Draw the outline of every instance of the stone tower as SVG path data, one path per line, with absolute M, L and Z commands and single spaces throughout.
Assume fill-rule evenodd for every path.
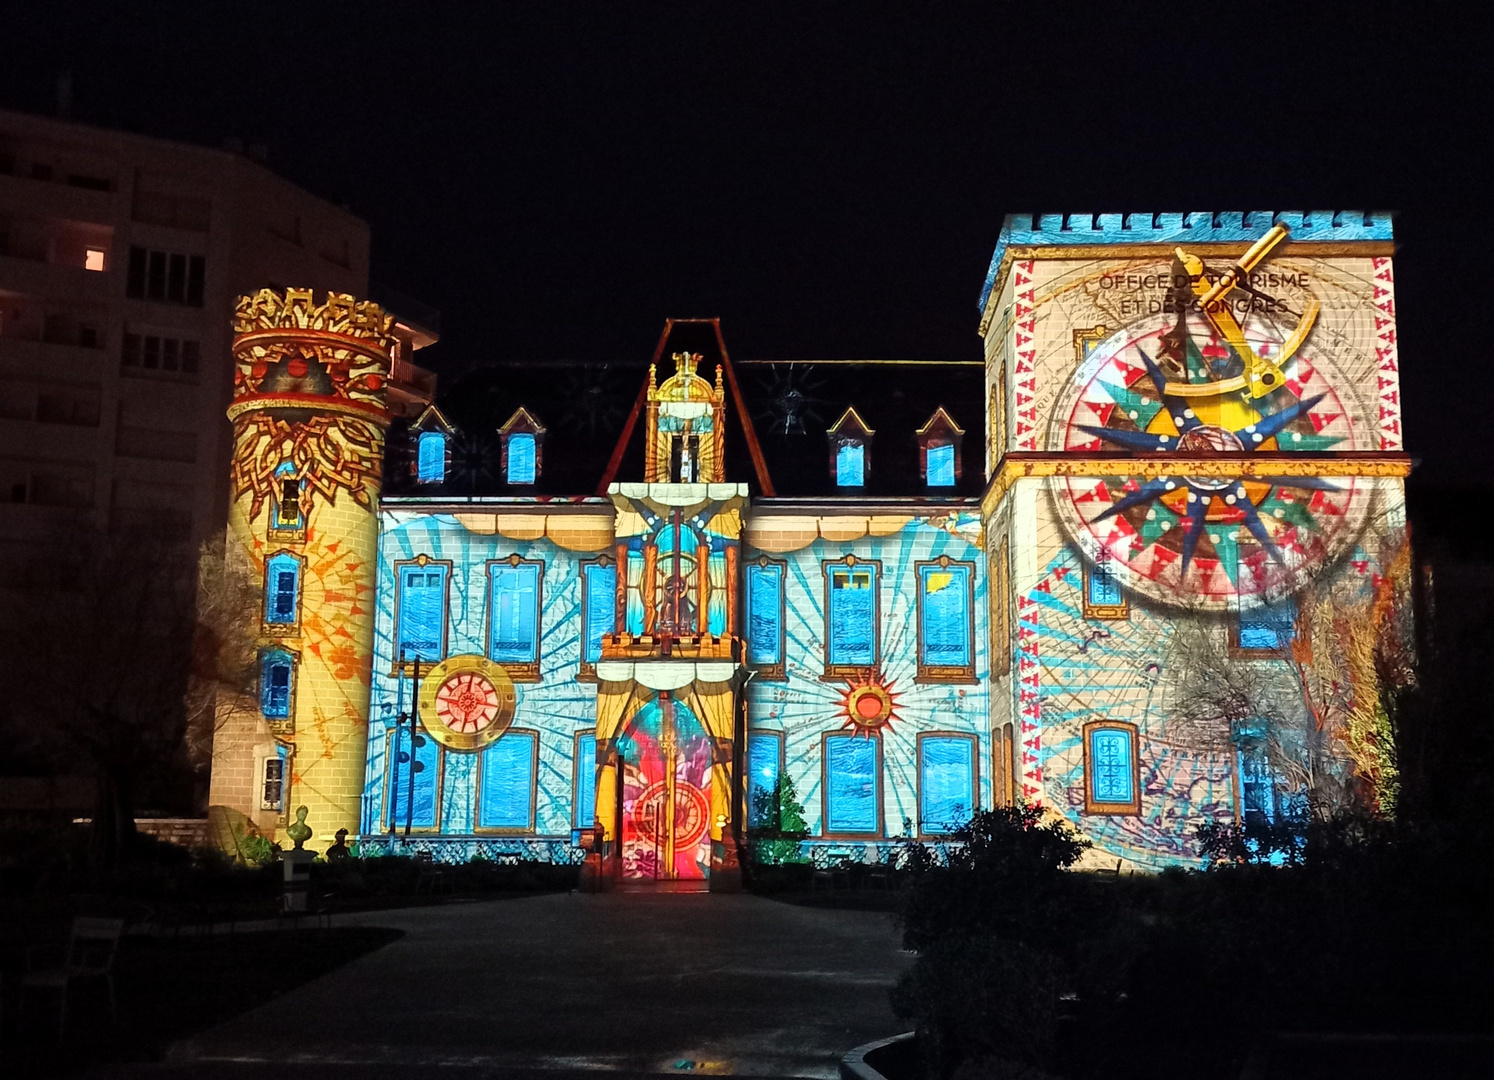
M 381 485 L 393 322 L 377 305 L 332 292 L 318 305 L 311 290 L 287 289 L 283 294 L 267 289 L 238 300 L 234 326 L 235 388 L 228 412 L 234 431 L 229 524 L 229 558 L 247 560 L 249 573 L 264 586 L 258 621 L 258 699 L 229 717 L 220 706 L 211 802 L 240 812 L 268 836 L 303 804 L 319 851 L 326 847 L 339 827 L 357 833 L 364 776 L 371 673 L 377 528 L 376 505 Z

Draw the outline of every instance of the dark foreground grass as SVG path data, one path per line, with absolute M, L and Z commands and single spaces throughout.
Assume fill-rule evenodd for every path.
M 5 1022 L 0 1034 L 0 1072 L 9 1080 L 66 1076 L 105 1063 L 160 1060 L 173 1043 L 251 1009 L 391 942 L 402 932 L 383 928 L 337 928 L 168 938 L 130 937 L 123 942 L 115 964 L 119 1024 L 111 1027 L 103 985 L 79 984 L 71 997 L 66 1035 L 58 1039 L 55 995 L 28 995 L 25 1017 L 18 1016 L 18 970 L 5 971 Z

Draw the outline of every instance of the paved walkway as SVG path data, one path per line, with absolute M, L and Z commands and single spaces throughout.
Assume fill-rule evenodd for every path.
M 889 1009 L 887 990 L 908 963 L 887 913 L 806 908 L 746 895 L 560 895 L 369 913 L 338 919 L 338 923 L 399 927 L 404 938 L 175 1048 L 165 1072 L 224 1075 L 418 1075 L 437 1065 L 484 1073 L 520 1070 L 831 1077 L 844 1050 L 904 1029 Z

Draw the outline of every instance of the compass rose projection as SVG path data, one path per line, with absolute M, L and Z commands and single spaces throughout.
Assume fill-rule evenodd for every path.
M 896 711 L 898 702 L 893 680 L 885 680 L 880 672 L 873 670 L 860 677 L 847 680 L 847 688 L 839 703 L 845 719 L 842 728 L 868 737 L 900 719 Z
M 460 751 L 480 750 L 500 737 L 512 722 L 517 704 L 514 684 L 504 668 L 482 656 L 469 654 L 453 656 L 433 666 L 423 681 L 421 689 L 421 710 L 426 730 L 448 749 Z
M 1369 490 L 1351 477 L 1327 477 L 1239 467 L 1227 459 L 1208 465 L 1208 457 L 1360 449 L 1332 379 L 1300 349 L 1302 333 L 1263 314 L 1252 318 L 1249 337 L 1237 327 L 1227 336 L 1199 314 L 1153 316 L 1113 335 L 1091 351 L 1055 415 L 1054 448 L 1070 452 L 1125 451 L 1199 457 L 1206 462 L 1191 473 L 1157 476 L 1070 477 L 1057 481 L 1059 506 L 1081 546 L 1093 557 L 1102 552 L 1126 567 L 1125 584 L 1156 600 L 1222 606 L 1292 591 L 1312 568 L 1337 555 L 1356 532 Z M 1266 389 L 1263 376 L 1275 371 L 1274 389 Z

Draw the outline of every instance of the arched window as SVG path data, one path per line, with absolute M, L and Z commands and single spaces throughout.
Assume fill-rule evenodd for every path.
M 437 431 L 427 431 L 420 433 L 417 444 L 417 478 L 420 483 L 441 483 L 445 482 L 447 448 L 446 435 Z
M 291 654 L 279 649 L 265 651 L 261 659 L 260 678 L 260 702 L 262 714 L 268 719 L 289 717 L 291 713 L 294 660 Z

